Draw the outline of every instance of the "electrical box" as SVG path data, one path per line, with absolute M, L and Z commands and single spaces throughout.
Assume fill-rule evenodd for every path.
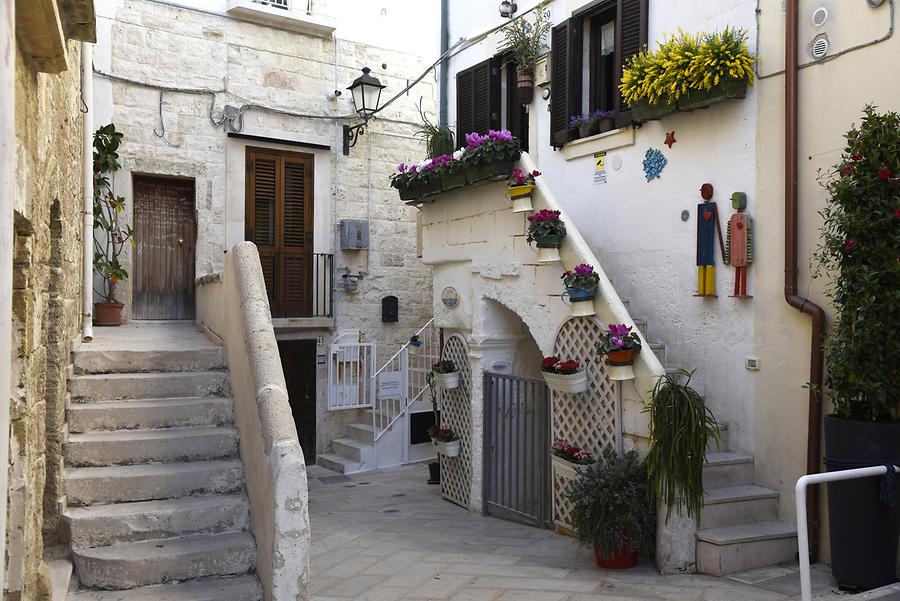
M 399 309 L 398 298 L 392 295 L 391 296 L 387 296 L 382 299 L 382 322 L 387 323 L 394 323 L 399 321 Z
M 340 222 L 340 246 L 341 250 L 355 250 L 368 249 L 369 245 L 369 224 L 367 220 L 351 219 L 342 219 Z

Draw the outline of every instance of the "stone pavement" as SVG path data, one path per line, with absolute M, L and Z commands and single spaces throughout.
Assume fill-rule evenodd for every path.
M 594 566 L 592 552 L 569 538 L 554 533 L 469 512 L 440 498 L 439 487 L 426 485 L 427 466 L 421 464 L 346 476 L 315 466 L 309 467 L 310 517 L 312 532 L 311 588 L 314 601 L 418 601 L 437 600 L 460 601 L 774 601 L 799 599 L 799 578 L 795 564 L 747 572 L 727 578 L 694 575 L 660 576 L 649 562 L 627 571 L 599 570 Z M 815 566 L 814 579 L 817 600 L 836 598 L 826 566 Z

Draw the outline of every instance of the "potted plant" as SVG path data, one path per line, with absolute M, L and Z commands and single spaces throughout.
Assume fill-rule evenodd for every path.
M 460 443 L 458 435 L 451 429 L 447 428 L 443 428 L 433 425 L 428 429 L 428 433 L 436 449 L 437 453 L 449 457 L 455 457 L 459 455 L 460 449 Z
M 437 386 L 446 390 L 459 388 L 460 382 L 460 376 L 453 361 L 451 360 L 442 360 L 435 362 L 432 366 L 432 371 L 434 375 L 434 381 Z
M 878 113 L 873 106 L 865 107 L 861 127 L 849 130 L 841 160 L 823 182 L 829 196 L 822 214 L 821 242 L 816 254 L 816 277 L 827 276 L 835 313 L 833 326 L 825 345 L 826 385 L 835 410 L 824 418 L 825 461 L 829 471 L 900 462 L 900 284 L 898 230 L 900 226 L 900 115 L 894 112 Z M 828 508 L 833 574 L 840 584 L 858 589 L 873 589 L 895 581 L 900 523 L 900 502 L 891 507 L 883 496 L 880 477 L 828 483 Z
M 540 7 L 535 13 L 534 22 L 521 18 L 512 20 L 503 30 L 504 40 L 502 44 L 501 51 L 509 54 L 516 67 L 518 99 L 521 104 L 531 104 L 534 94 L 534 73 L 538 60 L 547 48 L 544 39 L 552 27 L 552 23 L 549 18 L 549 13 Z
M 632 331 L 633 328 L 624 324 L 608 324 L 608 330 L 602 334 L 601 339 L 596 345 L 597 351 L 601 354 L 606 356 L 606 363 L 611 369 L 609 374 L 610 380 L 625 380 L 635 378 L 632 368 L 634 357 L 641 349 L 641 340 L 637 332 Z
M 584 138 L 590 136 L 590 122 L 588 116 L 584 114 L 570 116 L 569 125 L 570 136 L 574 139 Z
M 93 134 L 93 218 L 95 231 L 100 230 L 102 235 L 94 235 L 94 266 L 102 281 L 102 288 L 99 292 L 104 300 L 94 304 L 93 324 L 100 326 L 120 326 L 123 304 L 116 299 L 116 285 L 128 278 L 128 272 L 120 263 L 119 258 L 124 249 L 125 243 L 129 242 L 134 246 L 134 232 L 129 225 L 120 223 L 119 218 L 125 206 L 125 199 L 113 193 L 110 178 L 120 167 L 117 150 L 124 135 L 116 130 L 114 124 L 108 124 L 101 127 Z
M 651 556 L 655 547 L 655 502 L 651 494 L 646 462 L 640 460 L 636 451 L 632 450 L 620 457 L 613 448 L 606 448 L 595 463 L 583 472 L 575 481 L 569 498 L 573 506 L 571 517 L 577 540 L 581 543 L 593 545 L 596 564 L 599 568 L 614 569 L 626 569 L 636 566 L 639 556 Z
M 588 385 L 587 374 L 585 369 L 577 360 L 571 359 L 560 360 L 558 357 L 552 356 L 543 358 L 541 368 L 542 374 L 549 387 L 553 390 L 558 392 L 574 394 L 586 392 Z
M 487 134 L 470 133 L 465 136 L 466 144 L 463 160 L 466 166 L 466 172 L 469 183 L 474 183 L 485 180 L 506 179 L 512 171 L 515 162 L 521 155 L 521 148 L 518 140 L 514 138 L 509 130 L 489 130 Z
M 531 194 L 535 186 L 535 178 L 541 175 L 540 171 L 535 170 L 529 173 L 517 167 L 513 168 L 508 180 L 507 191 L 507 195 L 512 204 L 514 213 L 523 212 L 528 212 L 533 210 L 531 199 Z
M 528 227 L 527 242 L 536 244 L 538 249 L 538 262 L 544 262 L 560 261 L 559 249 L 566 234 L 565 224 L 560 218 L 560 211 L 544 209 L 526 218 L 529 223 Z
M 565 271 L 562 276 L 565 289 L 564 296 L 568 296 L 571 303 L 571 316 L 591 316 L 595 314 L 593 301 L 599 286 L 599 276 L 594 270 L 592 266 L 587 264 L 579 264 L 574 271 Z
M 574 480 L 590 466 L 596 462 L 593 456 L 589 451 L 572 445 L 565 439 L 558 438 L 553 441 L 551 448 L 551 462 L 555 473 L 565 478 Z
M 418 335 L 412 335 L 409 340 L 409 345 L 413 347 L 418 348 L 422 346 L 422 342 L 419 337 Z
M 647 458 L 647 470 L 655 497 L 662 500 L 667 506 L 667 521 L 674 508 L 689 517 L 695 517 L 699 520 L 704 494 L 702 475 L 705 454 L 711 440 L 715 440 L 718 447 L 719 431 L 717 421 L 700 394 L 689 385 L 694 372 L 680 371 L 660 376 L 652 392 L 651 399 L 643 411 L 649 414 L 650 449 Z
M 615 111 L 607 111 L 597 110 L 589 114 L 589 123 L 591 135 L 611 130 L 615 128 Z

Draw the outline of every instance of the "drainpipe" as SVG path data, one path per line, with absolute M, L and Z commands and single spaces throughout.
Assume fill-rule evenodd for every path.
M 439 87 L 440 88 L 439 105 L 439 126 L 447 126 L 448 114 L 448 94 L 447 89 L 448 77 L 449 59 L 445 58 L 441 63 Z M 440 49 L 441 56 L 445 55 L 449 48 L 449 0 L 441 0 Z M 456 144 L 459 145 L 458 139 Z
M 92 141 L 93 125 L 92 45 L 83 41 L 81 47 L 82 69 L 82 96 L 88 112 L 83 113 L 83 255 L 83 294 L 82 337 L 83 342 L 91 342 L 93 337 L 92 324 L 93 292 L 93 149 Z
M 784 296 L 787 304 L 812 317 L 809 381 L 812 385 L 809 392 L 808 407 L 807 459 L 806 474 L 814 474 L 820 471 L 822 412 L 821 392 L 824 382 L 824 357 L 823 348 L 825 313 L 823 309 L 812 301 L 797 294 L 798 286 L 797 262 L 798 248 L 797 234 L 798 218 L 798 41 L 798 0 L 786 0 L 785 93 L 785 277 Z M 807 497 L 807 524 L 810 537 L 810 554 L 812 563 L 817 560 L 819 549 L 819 500 L 818 491 L 813 489 Z
M 12 277 L 14 225 L 13 217 L 15 141 L 15 35 L 14 30 L 15 16 L 14 12 L 15 2 L 4 2 L 0 8 L 0 96 L 4 99 L 0 104 L 0 574 L 5 574 L 5 558 L 8 476 L 9 423 L 11 390 L 12 322 Z

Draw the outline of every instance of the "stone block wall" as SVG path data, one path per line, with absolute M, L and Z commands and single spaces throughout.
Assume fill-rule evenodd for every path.
M 13 349 L 7 559 L 4 598 L 11 601 L 45 598 L 48 584 L 46 567 L 41 564 L 45 546 L 59 542 L 60 500 L 62 493 L 62 450 L 71 346 L 81 324 L 81 287 L 82 131 L 79 44 L 70 40 L 67 49 L 67 70 L 57 75 L 43 73 L 19 50 L 16 57 L 16 168 L 13 310 L 14 345 Z

